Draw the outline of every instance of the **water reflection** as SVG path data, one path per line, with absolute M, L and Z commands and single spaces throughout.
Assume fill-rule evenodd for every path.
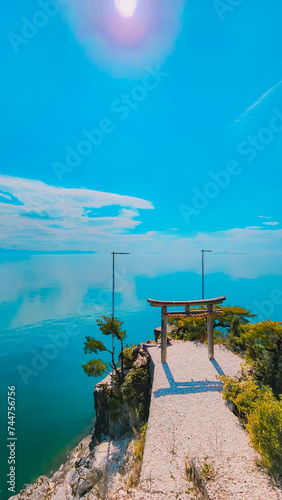
M 33 255 L 28 258 L 20 258 L 16 261 L 2 262 L 0 266 L 0 301 L 2 313 L 5 317 L 5 328 L 17 328 L 49 320 L 57 320 L 70 317 L 85 316 L 97 317 L 103 314 L 109 314 L 111 310 L 111 266 L 108 256 L 84 255 L 52 255 L 37 256 Z M 133 312 L 144 309 L 145 305 L 144 300 L 137 300 L 136 285 L 134 278 L 128 274 L 124 265 L 116 272 L 116 292 L 119 309 L 125 313 L 129 311 Z
M 15 329 L 52 320 L 62 320 L 69 318 L 84 317 L 92 320 L 102 315 L 111 313 L 112 272 L 110 255 L 87 254 L 89 255 L 42 255 L 18 256 L 0 261 L 0 297 L 1 329 Z M 187 255 L 178 254 L 178 259 L 173 260 L 165 254 L 128 256 L 116 265 L 116 297 L 117 313 L 124 316 L 144 311 L 147 307 L 146 298 L 155 294 L 159 298 L 165 297 L 177 299 L 200 298 L 200 264 L 195 255 L 188 259 Z M 275 258 L 254 260 L 251 255 L 214 255 L 207 264 L 206 279 L 207 292 L 210 296 L 227 295 L 227 301 L 241 304 L 261 312 L 276 316 L 281 309 L 281 304 L 259 306 L 269 300 L 273 291 L 281 288 L 281 278 L 273 273 L 256 280 L 259 269 L 262 275 L 276 266 L 276 273 L 280 269 Z M 240 278 L 245 273 L 247 279 Z

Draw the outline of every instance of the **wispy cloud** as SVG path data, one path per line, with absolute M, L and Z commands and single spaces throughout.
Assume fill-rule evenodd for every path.
M 271 217 L 267 216 L 259 216 L 259 218 L 263 219 L 267 219 L 261 222 L 265 225 L 271 226 L 275 226 L 279 225 L 279 222 L 277 221 L 271 221 Z
M 250 106 L 240 115 L 241 116 L 234 121 L 236 122 L 240 122 L 249 115 L 250 111 L 251 112 L 257 107 L 262 104 L 267 97 L 276 90 L 282 85 L 282 80 L 280 81 L 269 89 L 262 95 Z
M 98 238 L 106 238 L 114 234 L 121 234 L 136 228 L 141 222 L 138 218 L 140 209 L 154 209 L 152 202 L 129 196 L 96 191 L 89 189 L 70 189 L 52 186 L 36 180 L 18 178 L 7 176 L 0 176 L 0 189 L 4 196 L 0 197 L 0 218 L 2 241 L 1 246 L 8 248 L 27 248 L 43 250 L 47 248 L 51 250 L 58 249 L 63 245 L 72 247 L 73 242 L 79 242 L 82 248 L 85 241 L 95 243 Z M 103 210 L 107 206 L 107 216 L 103 216 Z

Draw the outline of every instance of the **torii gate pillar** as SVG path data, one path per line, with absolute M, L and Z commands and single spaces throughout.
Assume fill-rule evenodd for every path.
M 161 362 L 166 364 L 167 360 L 167 315 L 166 317 L 167 312 L 167 308 L 168 307 L 164 306 L 161 309 L 161 357 Z
M 212 314 L 213 310 L 213 305 L 208 303 L 207 307 L 208 313 L 209 313 L 207 317 L 207 327 L 208 347 L 208 356 L 210 360 L 214 359 L 214 343 L 213 324 L 213 318 Z

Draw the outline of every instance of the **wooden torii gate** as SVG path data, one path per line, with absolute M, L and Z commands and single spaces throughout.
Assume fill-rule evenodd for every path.
M 222 304 L 226 298 L 225 296 L 221 296 L 221 297 L 210 299 L 187 301 L 163 301 L 148 299 L 147 300 L 152 307 L 161 307 L 161 363 L 167 363 L 167 318 L 170 317 L 178 318 L 193 317 L 207 317 L 208 348 L 208 353 L 209 359 L 214 359 L 214 347 L 213 324 L 213 315 L 223 312 L 219 309 L 213 310 L 213 305 Z M 179 307 L 184 306 L 186 311 L 167 311 L 167 307 Z M 190 306 L 207 306 L 207 309 L 196 309 L 190 310 Z

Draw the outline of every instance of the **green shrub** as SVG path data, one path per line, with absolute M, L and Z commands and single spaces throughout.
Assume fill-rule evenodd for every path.
M 250 313 L 247 309 L 236 306 L 235 307 L 215 305 L 213 312 L 213 324 L 217 343 L 223 343 L 231 350 L 237 353 L 245 352 L 246 348 L 245 342 L 242 335 L 244 326 L 249 324 L 251 318 L 255 317 L 256 315 Z M 168 321 L 170 325 L 174 326 L 174 330 L 171 335 L 173 338 L 181 340 L 200 340 L 201 342 L 205 342 L 207 338 L 207 332 L 206 319 L 199 317 L 190 317 L 176 318 L 170 317 Z M 219 309 L 223 312 L 217 314 L 217 309 Z M 191 312 L 198 309 L 192 307 Z M 206 307 L 201 308 L 206 310 Z
M 268 385 L 272 388 L 274 395 L 278 398 L 282 391 L 282 323 L 269 320 L 244 326 L 242 336 L 246 344 L 247 350 L 247 358 L 253 369 L 254 378 Z
M 248 416 L 248 420 L 247 429 L 250 435 L 251 441 L 255 449 L 260 453 L 263 462 L 270 472 L 282 474 L 282 402 L 277 400 L 274 396 L 272 391 L 270 389 L 265 392 L 264 397 L 257 402 Z
M 229 376 L 222 376 L 218 378 L 224 383 L 223 392 L 223 398 L 233 402 L 235 406 L 235 413 L 241 418 L 244 423 L 247 421 L 249 413 L 251 412 L 256 402 L 261 398 L 264 391 L 259 385 L 258 382 L 248 375 L 244 374 L 241 379 L 233 378 Z
M 236 336 L 232 331 L 227 334 L 228 335 L 222 335 L 221 333 L 221 340 L 222 342 L 228 349 L 237 354 L 241 354 L 241 355 L 245 353 L 246 349 L 245 341 L 243 340 L 241 336 Z
M 223 395 L 224 399 L 234 402 L 235 408 L 235 412 L 241 419 L 246 424 L 246 428 L 249 433 L 252 444 L 261 456 L 263 465 L 273 474 L 282 474 L 282 401 L 276 399 L 271 388 L 266 386 L 260 386 L 258 382 L 252 378 L 250 374 L 243 373 L 242 379 L 235 379 L 228 376 L 218 377 L 224 382 Z
M 130 371 L 127 375 L 121 388 L 122 396 L 125 401 L 129 403 L 132 402 L 142 402 L 145 388 L 149 385 L 149 375 L 147 367 L 137 367 Z
M 114 397 L 111 397 L 108 401 L 108 409 L 110 413 L 118 412 L 121 409 L 122 405 L 122 400 L 118 398 Z
M 148 410 L 145 406 L 143 402 L 141 402 L 138 407 L 137 410 L 137 416 L 139 420 L 139 421 L 144 422 L 148 417 Z
M 206 320 L 201 318 L 188 318 L 180 319 L 169 318 L 169 324 L 174 326 L 174 330 L 170 334 L 171 337 L 175 339 L 180 340 L 190 341 L 199 340 L 203 342 L 205 341 L 207 336 L 206 327 Z
M 123 351 L 123 355 L 124 367 L 128 369 L 133 368 L 134 358 L 132 354 L 133 348 L 135 347 L 134 345 L 131 349 L 129 346 L 126 346 Z
M 130 407 L 137 409 L 138 416 L 141 421 L 145 421 L 148 417 L 150 396 L 150 377 L 147 366 L 139 367 L 134 367 L 126 376 L 121 388 L 121 392 L 123 400 L 127 402 Z

